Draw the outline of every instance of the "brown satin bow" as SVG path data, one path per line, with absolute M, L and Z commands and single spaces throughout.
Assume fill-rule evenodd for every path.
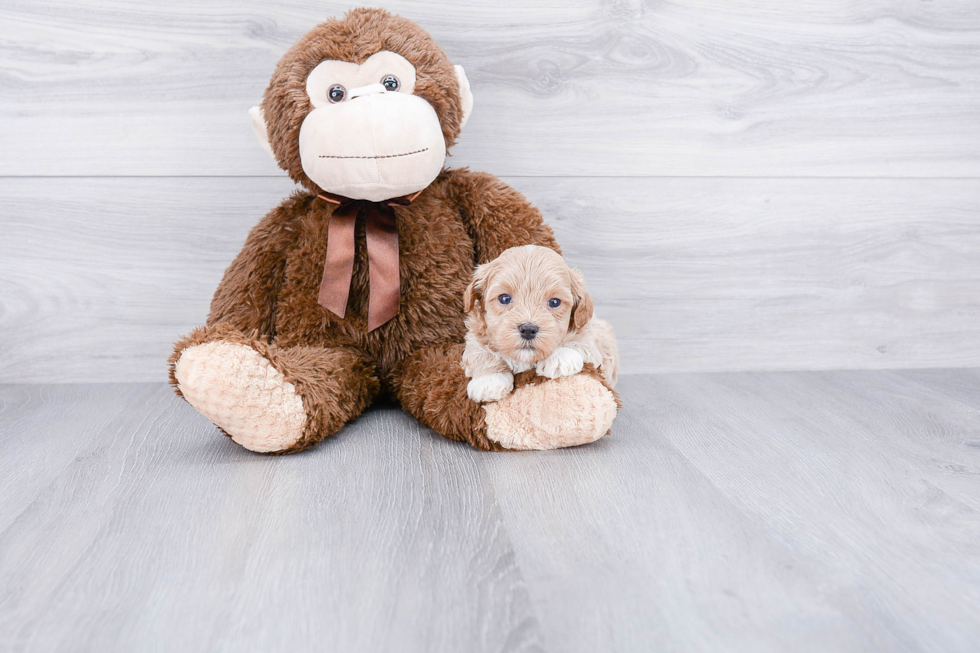
M 393 207 L 409 205 L 422 192 L 378 202 L 351 199 L 323 192 L 318 197 L 337 206 L 330 217 L 326 258 L 318 299 L 320 305 L 342 318 L 345 314 L 351 285 L 355 252 L 355 225 L 358 217 L 364 214 L 369 270 L 369 290 L 368 331 L 372 331 L 395 317 L 399 311 L 400 292 L 398 234 Z

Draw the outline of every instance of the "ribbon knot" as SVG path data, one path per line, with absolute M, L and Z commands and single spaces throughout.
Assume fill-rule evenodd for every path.
M 317 301 L 322 306 L 342 319 L 345 315 L 352 279 L 355 252 L 355 229 L 357 218 L 364 216 L 369 269 L 369 291 L 368 332 L 372 331 L 392 319 L 398 313 L 400 301 L 400 287 L 398 233 L 393 206 L 407 206 L 419 195 L 420 191 L 411 195 L 378 202 L 351 199 L 323 192 L 318 197 L 337 206 L 332 213 L 329 224 L 327 250 L 322 279 Z

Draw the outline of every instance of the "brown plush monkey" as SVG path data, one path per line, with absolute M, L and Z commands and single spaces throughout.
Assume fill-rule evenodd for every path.
M 618 398 L 594 369 L 554 381 L 526 373 L 517 378 L 515 392 L 499 402 L 481 405 L 469 400 L 461 360 L 464 336 L 463 295 L 476 264 L 487 262 L 509 247 L 534 243 L 558 250 L 550 229 L 524 197 L 489 174 L 443 169 L 444 159 L 470 113 L 473 99 L 462 67 L 454 67 L 428 34 L 411 21 L 377 9 L 359 9 L 321 24 L 300 39 L 279 62 L 260 107 L 249 112 L 260 141 L 301 188 L 254 227 L 216 291 L 206 323 L 178 342 L 170 359 L 171 381 L 177 392 L 239 444 L 256 452 L 285 453 L 300 451 L 337 432 L 383 392 L 392 395 L 406 411 L 447 438 L 464 441 L 480 449 L 545 449 L 593 442 L 607 432 L 616 414 Z

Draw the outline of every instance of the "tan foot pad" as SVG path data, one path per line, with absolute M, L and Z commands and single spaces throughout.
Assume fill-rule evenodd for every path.
M 192 406 L 230 435 L 234 441 L 249 450 L 259 452 L 273 452 L 285 450 L 295 444 L 300 438 L 306 425 L 307 418 L 302 401 L 292 384 L 285 381 L 283 374 L 253 349 L 245 345 L 220 341 L 216 341 L 190 347 L 183 351 L 175 367 L 175 374 L 181 393 Z
M 485 405 L 488 438 L 510 449 L 541 450 L 575 446 L 593 442 L 608 432 L 617 412 L 616 400 L 611 392 L 597 380 L 587 375 L 581 374 L 521 387 L 498 402 Z

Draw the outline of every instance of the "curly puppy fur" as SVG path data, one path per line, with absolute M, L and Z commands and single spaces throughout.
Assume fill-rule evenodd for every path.
M 463 295 L 475 265 L 489 261 L 511 246 L 534 244 L 559 251 L 551 230 L 523 196 L 493 176 L 464 169 L 446 170 L 408 206 L 395 208 L 399 240 L 401 307 L 396 317 L 379 328 L 367 332 L 368 266 L 363 223 L 357 225 L 352 283 L 345 318 L 339 318 L 316 303 L 334 205 L 316 197 L 319 190 L 301 169 L 298 133 L 304 117 L 311 109 L 305 90 L 305 78 L 318 63 L 331 58 L 359 63 L 382 49 L 398 53 L 416 66 L 416 93 L 428 101 L 438 114 L 448 148 L 458 134 L 463 114 L 454 67 L 428 34 L 414 23 L 381 10 L 356 9 L 341 18 L 320 24 L 290 49 L 277 66 L 262 103 L 272 149 L 281 167 L 304 189 L 296 192 L 254 227 L 217 288 L 206 324 L 178 342 L 171 358 L 171 382 L 180 393 L 175 367 L 186 348 L 218 340 L 249 346 L 264 357 L 295 387 L 309 420 L 299 441 L 278 454 L 302 450 L 331 434 L 362 412 L 380 392 L 392 395 L 412 415 L 441 434 L 486 450 L 502 448 L 488 437 L 484 410 L 466 397 L 466 381 L 459 363 L 464 345 Z
M 533 245 L 510 248 L 492 261 L 478 267 L 464 295 L 467 328 L 466 345 L 462 361 L 466 376 L 473 379 L 469 385 L 469 396 L 476 401 L 496 401 L 503 397 L 512 383 L 510 375 L 532 369 L 549 378 L 571 375 L 580 371 L 587 361 L 600 369 L 610 386 L 616 386 L 619 358 L 612 326 L 593 316 L 593 304 L 580 271 L 569 267 L 561 255 L 550 249 Z

